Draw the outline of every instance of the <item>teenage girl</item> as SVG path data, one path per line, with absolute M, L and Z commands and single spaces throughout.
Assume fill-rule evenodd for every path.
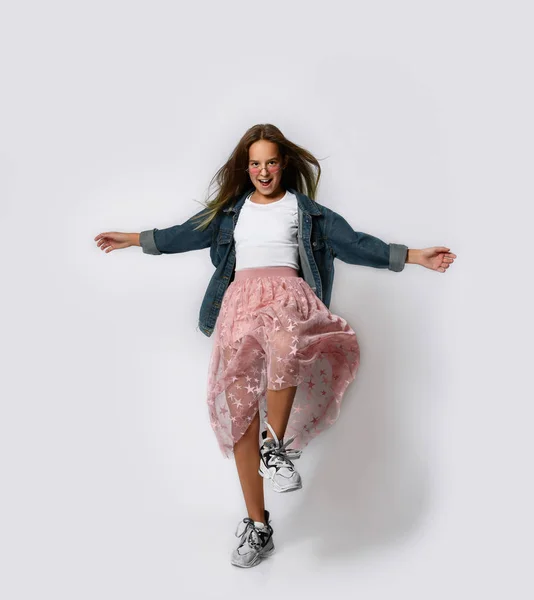
M 321 172 L 317 159 L 303 148 L 288 140 L 274 124 L 254 125 L 244 134 L 225 165 L 217 172 L 218 196 L 207 203 L 196 233 L 212 229 L 211 235 L 195 239 L 190 229 L 178 227 L 134 233 L 105 232 L 94 238 L 104 252 L 140 245 L 145 253 L 156 254 L 179 252 L 226 242 L 223 253 L 217 246 L 215 264 L 235 258 L 235 264 L 218 313 L 208 376 L 207 400 L 211 424 L 223 455 L 234 456 L 248 514 L 238 526 L 239 546 L 232 552 L 231 563 L 240 567 L 252 567 L 274 551 L 273 530 L 264 502 L 263 478 L 267 479 L 275 492 L 288 492 L 302 488 L 301 478 L 293 463 L 309 440 L 335 423 L 345 391 L 356 375 L 361 355 L 355 332 L 345 320 L 329 311 L 328 306 L 333 278 L 333 256 L 354 264 L 402 270 L 405 263 L 414 263 L 444 273 L 457 257 L 443 246 L 414 250 L 399 244 L 388 244 L 370 235 L 353 231 L 343 217 L 314 201 Z M 301 214 L 308 206 L 322 222 L 323 255 L 313 254 L 311 247 L 302 243 L 305 225 Z M 237 220 L 227 221 L 223 234 L 230 231 L 232 239 L 224 239 L 219 228 L 223 213 L 233 207 Z M 317 277 L 325 303 L 318 297 L 315 282 Z M 236 229 L 227 229 L 229 221 Z

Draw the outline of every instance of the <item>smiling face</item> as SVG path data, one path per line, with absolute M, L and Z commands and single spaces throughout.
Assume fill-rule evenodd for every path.
M 276 143 L 265 140 L 258 140 L 249 147 L 249 154 L 248 169 L 251 180 L 256 189 L 255 194 L 260 194 L 265 200 L 274 201 L 282 197 L 286 191 L 281 188 L 281 182 L 284 164 L 283 166 L 280 153 Z

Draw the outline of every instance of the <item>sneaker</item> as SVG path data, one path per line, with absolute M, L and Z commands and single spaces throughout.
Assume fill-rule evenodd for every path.
M 246 568 L 253 567 L 260 563 L 263 558 L 271 555 L 274 551 L 273 534 L 273 530 L 269 522 L 269 511 L 265 510 L 265 523 L 256 522 L 252 519 L 247 517 L 238 525 L 235 535 L 241 538 L 239 545 L 232 553 L 231 559 L 231 563 L 236 566 Z M 241 526 L 244 522 L 245 527 Z M 243 530 L 239 533 L 240 528 Z
M 267 431 L 262 432 L 263 442 L 260 448 L 260 463 L 259 474 L 266 479 L 270 480 L 272 488 L 275 492 L 287 492 L 296 490 L 302 488 L 301 475 L 296 471 L 291 459 L 296 459 L 300 457 L 302 451 L 288 448 L 286 447 L 294 440 L 295 436 L 289 438 L 286 442 L 282 443 L 283 440 L 279 440 L 269 423 L 265 422 L 274 439 L 266 439 Z

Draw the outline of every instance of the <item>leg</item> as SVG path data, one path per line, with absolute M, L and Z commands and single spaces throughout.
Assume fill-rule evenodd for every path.
M 228 346 L 222 349 L 224 372 L 236 373 L 230 377 L 231 381 L 227 386 L 225 392 L 226 402 L 223 408 L 228 414 L 228 424 L 231 429 L 231 435 L 234 441 L 233 448 L 236 465 L 249 517 L 256 521 L 265 522 L 264 505 L 263 480 L 258 471 L 259 467 L 259 441 L 260 419 L 258 407 L 258 396 L 263 358 L 260 353 L 260 348 L 253 340 L 247 339 L 240 343 L 239 347 Z
M 297 388 L 296 386 L 278 390 L 267 389 L 267 418 L 268 422 L 274 430 L 280 441 L 284 436 L 292 407 Z M 269 439 L 271 436 L 269 430 L 266 435 Z
M 269 341 L 270 350 L 268 361 L 268 382 L 266 398 L 267 402 L 267 420 L 275 432 L 277 436 L 281 441 L 285 433 L 297 388 L 297 386 L 292 386 L 281 389 L 271 389 L 284 382 L 284 376 L 288 384 L 287 378 L 290 373 L 295 373 L 295 364 L 290 358 L 296 354 L 297 344 L 289 331 L 284 331 L 283 329 L 273 335 Z M 267 436 L 271 437 L 268 429 Z
M 246 431 L 234 446 L 234 454 L 239 477 L 249 517 L 256 521 L 265 522 L 264 507 L 264 500 L 263 477 L 258 473 L 259 463 L 259 412 L 257 412 Z
M 267 413 L 267 430 L 263 434 L 264 438 L 260 450 L 261 457 L 260 470 L 263 477 L 271 481 L 272 489 L 277 492 L 288 492 L 300 489 L 302 485 L 300 474 L 295 470 L 291 458 L 298 458 L 300 453 L 285 447 L 291 438 L 284 443 L 283 439 L 286 431 L 297 389 L 296 384 L 299 366 L 296 356 L 298 348 L 298 338 L 292 337 L 290 332 L 282 331 L 276 322 L 273 333 L 268 340 L 266 353 L 267 375 L 267 391 L 266 395 Z

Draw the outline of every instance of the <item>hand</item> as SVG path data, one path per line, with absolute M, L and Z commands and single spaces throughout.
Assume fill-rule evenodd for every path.
M 444 273 L 454 261 L 454 259 L 458 256 L 450 252 L 450 248 L 438 246 L 439 247 L 433 247 L 422 249 L 418 251 L 417 263 L 429 269 Z
M 106 232 L 97 235 L 94 239 L 97 243 L 100 249 L 108 253 L 116 249 L 121 249 L 136 245 L 139 245 L 139 234 L 135 233 Z

